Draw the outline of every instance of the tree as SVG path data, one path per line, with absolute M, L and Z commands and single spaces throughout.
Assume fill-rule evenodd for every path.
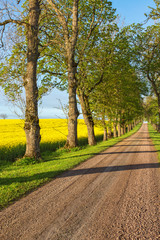
M 105 124 L 104 119 L 108 119 L 109 121 L 113 123 L 114 137 L 117 137 L 117 127 L 118 129 L 118 137 L 125 132 L 126 125 L 130 126 L 131 123 L 137 118 L 143 114 L 142 101 L 141 95 L 145 93 L 145 88 L 144 83 L 140 77 L 136 67 L 134 65 L 133 59 L 134 61 L 135 50 L 130 38 L 128 35 L 128 29 L 123 29 L 115 35 L 112 45 L 112 58 L 109 59 L 110 65 L 108 64 L 106 70 L 107 70 L 104 74 L 103 81 L 94 89 L 93 93 L 90 97 L 93 112 L 96 118 L 101 119 L 101 123 L 104 127 L 104 133 L 106 132 L 105 128 L 106 128 Z M 109 55 L 111 58 L 111 52 Z
M 75 53 L 77 41 L 78 33 L 78 6 L 79 0 L 73 0 L 73 3 L 68 4 L 70 3 L 69 2 L 65 3 L 64 1 L 59 1 L 47 0 L 47 1 L 51 7 L 55 14 L 56 18 L 58 18 L 60 26 L 61 26 L 59 31 L 58 34 L 62 36 L 64 41 L 65 55 L 67 61 L 68 81 L 69 103 L 69 109 L 68 130 L 69 134 L 68 135 L 67 144 L 71 147 L 75 147 L 77 144 L 77 121 L 78 113 L 76 95 L 76 79 L 75 77 L 77 69 L 77 64 L 75 60 Z M 70 8 L 71 13 L 68 12 L 68 8 Z M 71 21 L 71 17 L 72 19 L 72 24 Z
M 77 145 L 77 119 L 78 115 L 76 95 L 77 85 L 78 84 L 76 76 L 78 67 L 83 60 L 85 60 L 86 54 L 88 48 L 92 49 L 94 46 L 93 42 L 96 35 L 94 31 L 98 33 L 97 29 L 99 29 L 108 22 L 113 20 L 115 18 L 114 14 L 115 10 L 112 9 L 111 4 L 108 0 L 102 1 L 91 1 L 87 2 L 71 1 L 72 2 L 60 0 L 62 1 L 46 1 L 41 8 L 41 17 L 39 23 L 39 47 L 40 57 L 38 60 L 38 66 L 37 73 L 41 74 L 40 78 L 43 83 L 39 88 L 39 97 L 55 86 L 59 87 L 59 83 L 62 82 L 65 86 L 68 85 L 69 97 L 69 120 L 68 129 L 69 131 L 67 144 L 71 147 Z M 27 46 L 22 43 L 25 41 L 20 41 L 15 47 L 15 52 L 12 59 L 12 64 L 8 64 L 7 71 L 11 69 L 12 74 L 18 76 L 13 79 L 20 79 L 19 84 L 7 84 L 9 87 L 14 85 L 17 92 L 21 94 L 23 83 L 20 83 L 24 71 L 26 67 L 24 60 L 18 72 L 15 66 L 13 70 L 10 66 L 14 64 L 14 57 L 20 55 L 25 59 L 25 55 Z M 52 80 L 54 76 L 59 76 L 60 81 L 56 78 L 54 85 Z M 21 31 L 21 35 L 25 35 L 25 30 L 19 29 Z M 68 82 L 66 85 L 66 76 L 68 74 Z M 6 71 L 5 70 L 3 76 L 7 76 Z M 10 76 L 10 70 L 9 71 Z
M 0 114 L 0 118 L 5 119 L 8 117 L 7 114 Z
M 50 19 L 54 26 L 55 26 L 56 32 L 51 30 L 49 34 L 46 28 L 46 32 L 50 35 L 51 43 L 49 52 L 47 48 L 47 54 L 52 58 L 55 63 L 56 60 L 55 68 L 51 66 L 52 72 L 62 70 L 68 75 L 69 108 L 68 136 L 67 144 L 69 147 L 73 147 L 77 145 L 77 119 L 78 115 L 76 95 L 78 84 L 79 86 L 79 75 L 81 63 L 85 61 L 88 53 L 88 49 L 92 50 L 95 46 L 94 43 L 97 43 L 98 35 L 96 36 L 95 31 L 97 34 L 99 29 L 108 22 L 113 20 L 115 18 L 114 14 L 115 10 L 113 10 L 111 6 L 111 2 L 107 0 L 103 1 L 76 1 L 78 0 L 70 1 L 55 1 L 47 0 L 50 6 L 50 11 L 52 15 L 51 19 Z M 51 70 L 47 69 L 43 71 L 49 72 Z M 59 38 L 62 38 L 60 43 Z M 59 61 L 62 65 L 60 67 Z M 62 76 L 64 81 L 64 74 L 63 76 Z M 44 68 L 46 68 L 44 63 Z
M 148 19 L 152 18 L 154 20 L 158 20 L 160 17 L 160 1 L 158 0 L 154 0 L 154 2 L 156 6 L 156 8 L 150 7 L 148 7 L 152 10 L 151 11 L 149 15 L 145 14 L 148 18 Z
M 23 84 L 25 89 L 26 97 L 25 121 L 24 129 L 26 136 L 26 148 L 25 157 L 29 157 L 33 158 L 33 157 L 37 159 L 40 158 L 40 131 L 38 113 L 38 99 L 37 76 L 37 61 L 39 56 L 38 45 L 39 20 L 40 14 L 40 2 L 37 0 L 29 0 L 28 9 L 28 17 L 16 20 L 11 17 L 7 8 L 9 18 L 0 23 L 0 26 L 3 26 L 2 34 L 4 32 L 6 25 L 11 24 L 16 24 L 19 26 L 24 26 L 25 28 L 24 32 L 26 33 L 27 49 L 27 58 L 26 71 L 23 75 Z M 1 78 L 1 82 L 3 82 L 2 80 Z
M 158 117 L 158 110 L 157 97 L 153 95 L 154 96 L 149 95 L 151 96 L 147 96 L 144 100 L 144 115 L 147 120 L 147 121 L 156 126 L 156 130 L 157 129 L 159 120 Z
M 24 128 L 26 136 L 26 143 L 27 141 L 25 156 L 39 158 L 40 156 L 40 145 L 39 147 L 40 139 L 40 131 L 38 113 L 38 98 L 37 75 L 37 61 L 39 56 L 38 47 L 38 36 L 39 24 L 40 8 L 40 4 L 38 0 L 30 0 L 29 3 L 29 26 L 27 30 L 27 40 L 28 44 L 27 55 L 27 66 L 26 73 L 23 84 L 24 84 L 26 95 L 26 104 L 25 119 L 25 123 Z
M 94 124 L 93 113 L 91 107 L 90 97 L 98 85 L 104 80 L 105 72 L 109 70 L 112 59 L 113 46 L 112 39 L 115 28 L 117 31 L 117 26 L 114 22 L 112 18 L 105 18 L 105 24 L 101 27 L 97 28 L 93 34 L 94 38 L 93 38 L 91 46 L 87 47 L 86 55 L 83 61 L 79 65 L 77 76 L 78 82 L 77 92 L 80 102 L 85 123 L 86 123 L 88 132 L 88 141 L 89 145 L 93 145 L 97 142 L 95 141 L 94 128 Z
M 160 59 L 160 25 L 158 24 L 151 26 L 147 27 L 147 29 L 141 33 L 140 40 L 140 49 L 141 53 L 140 58 L 140 68 L 141 72 L 146 80 L 147 78 L 150 83 L 152 88 L 152 90 L 155 94 L 157 98 L 158 105 L 159 111 L 158 113 L 159 117 L 158 131 L 160 132 L 160 63 L 159 65 Z

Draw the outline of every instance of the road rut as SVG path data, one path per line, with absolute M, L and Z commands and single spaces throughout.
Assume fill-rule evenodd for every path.
M 77 167 L 60 175 L 54 180 L 13 204 L 0 212 L 0 239 L 3 240 L 65 240 L 108 240 L 122 239 L 133 240 L 149 239 L 151 240 L 160 239 L 160 171 L 156 151 L 149 137 L 147 124 L 143 124 L 139 131 L 135 134 L 103 152 L 81 164 Z

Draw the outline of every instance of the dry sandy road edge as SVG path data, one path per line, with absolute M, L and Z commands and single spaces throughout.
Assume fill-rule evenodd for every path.
M 64 173 L 49 183 L 28 195 L 9 207 L 0 212 L 0 240 L 25 240 L 39 239 L 46 240 L 50 239 L 77 240 L 122 239 L 160 239 L 160 171 L 156 151 L 149 137 L 147 125 L 143 124 L 139 131 L 135 134 L 112 147 L 81 164 L 77 167 Z

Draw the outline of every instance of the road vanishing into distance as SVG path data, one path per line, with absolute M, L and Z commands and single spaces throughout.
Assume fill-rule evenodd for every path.
M 157 153 L 149 137 L 147 124 L 143 124 L 137 133 L 81 164 L 77 167 L 60 175 L 49 183 L 28 195 L 0 212 L 0 240 L 89 240 L 113 240 L 117 239 L 134 240 L 140 240 L 144 239 L 153 240 L 160 239 L 160 165 L 158 164 Z

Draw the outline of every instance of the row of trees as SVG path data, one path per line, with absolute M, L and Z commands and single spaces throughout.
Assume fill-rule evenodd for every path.
M 111 123 L 113 123 L 115 131 L 117 125 L 119 135 L 125 131 L 125 127 L 143 115 L 143 103 L 142 94 L 146 95 L 146 69 L 145 60 L 149 36 L 153 38 L 153 34 L 148 35 L 147 30 L 142 29 L 142 25 L 135 25 L 119 29 L 118 24 L 118 17 L 115 12 L 110 1 L 106 0 L 94 0 L 84 1 L 74 0 L 70 1 L 60 0 L 29 0 L 24 2 L 21 6 L 15 6 L 18 12 L 14 12 L 7 3 L 2 6 L 0 11 L 1 17 L 1 41 L 3 49 L 7 48 L 7 36 L 12 37 L 12 51 L 1 64 L 0 83 L 10 101 L 25 106 L 25 124 L 24 128 L 26 135 L 26 151 L 25 156 L 39 158 L 40 156 L 40 131 L 38 113 L 38 101 L 40 101 L 43 95 L 50 92 L 55 86 L 62 90 L 67 88 L 69 95 L 69 103 L 68 136 L 66 146 L 71 147 L 77 146 L 77 119 L 79 115 L 77 107 L 77 95 L 81 106 L 83 115 L 88 131 L 88 141 L 90 145 L 95 144 L 94 127 L 95 119 L 103 125 L 105 134 L 104 139 L 107 139 L 106 119 L 109 119 L 108 131 L 110 132 Z M 157 8 L 151 10 L 150 17 L 159 18 L 159 3 L 155 0 Z M 160 29 L 158 24 L 150 28 L 155 32 L 155 28 Z M 23 89 L 25 89 L 25 102 L 22 97 Z M 149 68 L 155 71 L 158 67 L 153 64 L 155 69 Z M 11 25 L 14 35 L 11 35 Z M 152 60 L 148 63 L 152 65 Z M 17 4 L 21 4 L 19 0 Z
M 148 19 L 152 18 L 155 22 L 155 24 L 146 28 L 145 30 L 141 28 L 138 31 L 142 32 L 140 33 L 142 34 L 138 34 L 137 39 L 138 46 L 141 46 L 140 51 L 138 56 L 139 68 L 140 71 L 142 76 L 147 80 L 148 80 L 149 96 L 144 98 L 144 108 L 145 118 L 150 122 L 155 125 L 158 132 L 160 132 L 160 21 L 159 23 L 160 15 L 160 4 L 159 0 L 154 0 L 156 6 L 155 8 L 151 8 L 151 12 L 148 16 L 146 15 Z

